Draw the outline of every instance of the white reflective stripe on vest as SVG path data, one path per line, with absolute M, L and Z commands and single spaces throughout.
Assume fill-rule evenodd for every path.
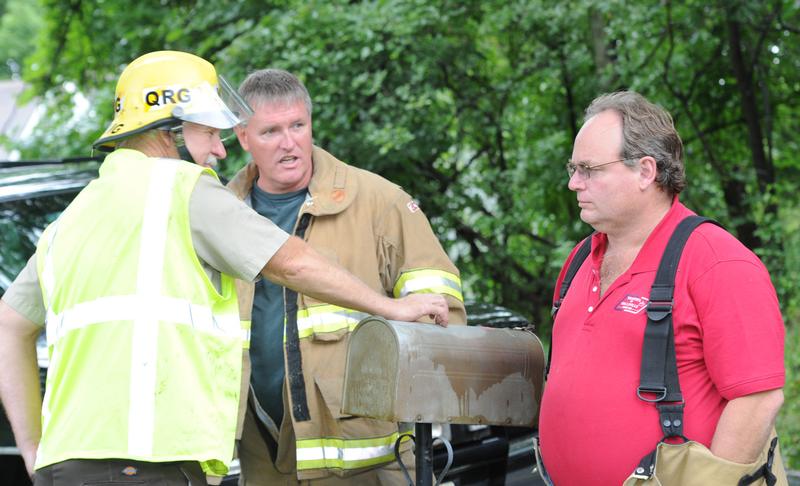
M 130 455 L 148 456 L 152 455 L 154 421 L 155 417 L 155 397 L 158 330 L 157 308 L 147 307 L 135 318 L 132 337 L 130 396 L 130 408 L 128 428 L 128 446 Z M 137 276 L 137 296 L 158 297 L 163 277 L 164 256 L 168 226 L 169 211 L 163 209 L 172 207 L 173 185 L 178 168 L 176 164 L 155 164 L 150 174 L 141 231 L 141 248 Z
M 297 326 L 300 339 L 308 337 L 315 333 L 335 332 L 344 329 L 352 330 L 361 320 L 369 316 L 369 314 L 332 305 L 321 305 L 299 310 L 297 316 Z
M 182 299 L 159 296 L 134 296 L 104 297 L 93 301 L 81 303 L 70 309 L 59 314 L 54 314 L 48 311 L 47 320 L 47 337 L 48 347 L 52 346 L 71 331 L 93 324 L 116 321 L 128 321 L 139 322 L 148 318 L 161 321 L 192 326 L 198 332 L 241 339 L 249 336 L 249 329 L 242 329 L 241 322 L 237 315 L 223 316 L 214 316 L 210 307 L 191 303 Z
M 354 469 L 387 462 L 394 458 L 394 444 L 400 434 L 394 433 L 387 436 L 371 439 L 310 439 L 298 440 L 296 452 L 298 470 L 302 470 L 326 468 Z

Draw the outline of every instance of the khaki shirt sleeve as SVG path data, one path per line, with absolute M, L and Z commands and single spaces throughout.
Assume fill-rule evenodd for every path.
M 383 218 L 380 230 L 382 242 L 382 257 L 387 261 L 383 269 L 390 274 L 384 276 L 393 285 L 400 279 L 404 272 L 415 270 L 440 270 L 454 275 L 460 278 L 458 270 L 448 257 L 434 233 L 426 216 L 409 194 L 398 189 Z M 463 301 L 443 293 L 449 305 L 451 324 L 466 324 L 466 313 Z
M 254 281 L 259 275 L 264 266 L 287 240 L 290 236 L 269 220 L 259 215 L 211 176 L 203 174 L 199 179 L 191 196 L 189 206 L 192 240 L 198 256 L 202 262 L 219 271 L 247 281 Z
M 46 312 L 43 301 L 43 297 L 39 282 L 36 263 L 36 254 L 31 256 L 26 265 L 2 297 L 2 300 L 20 314 L 29 320 L 39 325 L 44 325 L 45 321 Z
M 211 176 L 204 175 L 200 177 L 190 200 L 190 221 L 193 243 L 199 258 L 205 264 L 217 270 L 244 280 L 254 281 L 269 260 L 290 236 L 267 219 L 260 216 L 238 199 Z M 2 297 L 3 301 L 29 320 L 40 325 L 44 324 L 46 314 L 36 266 L 35 253 Z

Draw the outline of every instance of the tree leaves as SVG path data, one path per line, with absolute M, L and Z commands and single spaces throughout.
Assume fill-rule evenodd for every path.
M 671 111 L 686 143 L 686 162 L 690 185 L 681 199 L 698 211 L 721 220 L 766 259 L 788 312 L 800 305 L 793 276 L 800 265 L 795 242 L 800 228 L 785 223 L 798 213 L 798 78 L 800 17 L 793 1 L 712 3 L 697 1 L 630 4 L 621 0 L 552 2 L 539 0 L 443 2 L 410 1 L 248 1 L 148 2 L 45 0 L 45 28 L 25 74 L 38 93 L 47 93 L 49 126 L 28 150 L 33 154 L 76 155 L 87 147 L 110 121 L 113 83 L 125 64 L 144 52 L 162 49 L 186 50 L 210 59 L 235 84 L 257 68 L 280 67 L 296 73 L 307 85 L 314 101 L 314 141 L 345 161 L 372 170 L 405 187 L 418 199 L 462 271 L 469 299 L 495 301 L 521 312 L 546 328 L 553 281 L 571 246 L 591 230 L 578 220 L 574 196 L 567 190 L 564 166 L 587 104 L 602 91 L 634 88 Z M 83 124 L 62 129 L 74 112 L 67 82 L 75 83 L 92 104 Z M 221 169 L 231 175 L 246 159 L 234 146 Z M 737 45 L 743 62 L 734 64 Z

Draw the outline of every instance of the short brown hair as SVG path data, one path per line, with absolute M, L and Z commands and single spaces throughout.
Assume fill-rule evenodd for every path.
M 285 70 L 268 68 L 256 71 L 250 74 L 239 87 L 239 93 L 250 106 L 255 109 L 261 104 L 268 102 L 283 102 L 292 103 L 300 101 L 304 101 L 310 117 L 312 110 L 312 104 L 310 96 L 304 84 L 293 74 Z

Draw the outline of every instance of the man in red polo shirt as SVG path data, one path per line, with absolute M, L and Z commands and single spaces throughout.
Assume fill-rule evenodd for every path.
M 569 165 L 569 189 L 576 193 L 581 219 L 594 228 L 590 253 L 578 271 L 560 307 L 553 328 L 553 357 L 541 408 L 540 435 L 542 458 L 554 485 L 620 485 L 630 476 L 643 456 L 653 450 L 663 435 L 655 405 L 637 398 L 648 297 L 663 251 L 674 229 L 683 218 L 694 213 L 678 201 L 678 194 L 685 186 L 682 143 L 669 114 L 634 92 L 618 92 L 596 98 L 586 111 L 586 122 L 577 136 Z M 777 298 L 766 269 L 759 259 L 730 234 L 713 224 L 700 225 L 688 239 L 676 275 L 673 316 L 678 375 L 685 402 L 683 435 L 708 447 L 713 455 L 740 464 L 755 462 L 768 440 L 783 399 L 784 372 L 783 359 L 784 328 Z M 555 289 L 559 288 L 577 247 L 566 261 Z

